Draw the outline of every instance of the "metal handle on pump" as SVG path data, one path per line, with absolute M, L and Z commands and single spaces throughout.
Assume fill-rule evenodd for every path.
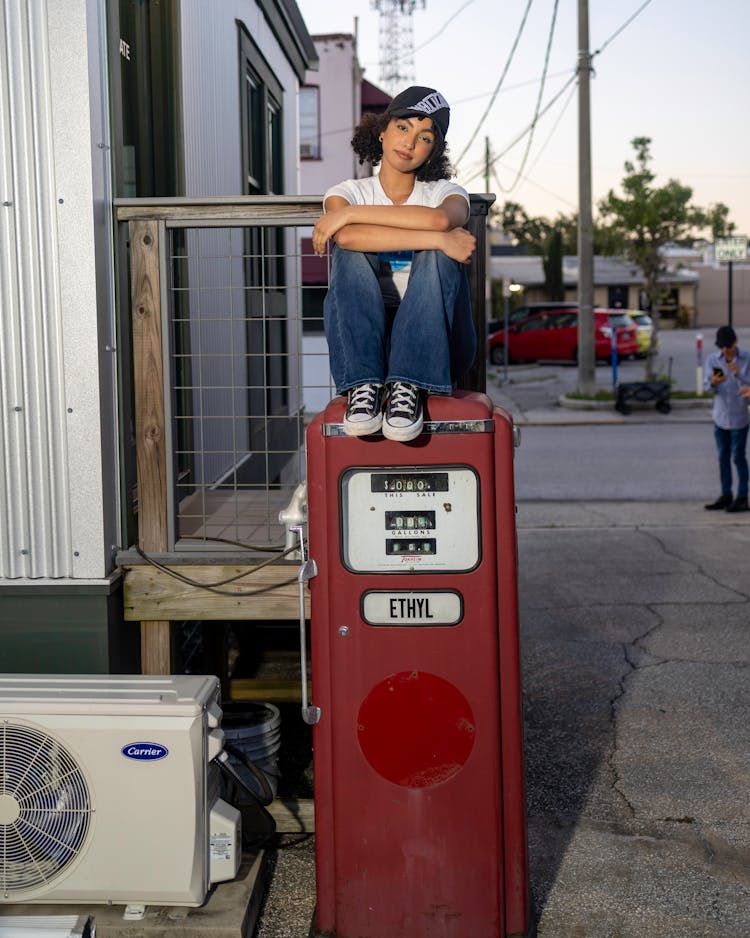
M 300 649 L 302 705 L 301 706 L 301 714 L 304 722 L 309 725 L 313 725 L 320 721 L 321 713 L 321 708 L 309 704 L 308 697 L 307 664 L 307 649 L 304 596 L 304 584 L 317 575 L 317 566 L 314 560 L 306 557 L 306 553 L 302 525 L 289 527 L 290 532 L 296 532 L 299 540 L 299 549 L 301 564 L 298 575 L 299 603 Z

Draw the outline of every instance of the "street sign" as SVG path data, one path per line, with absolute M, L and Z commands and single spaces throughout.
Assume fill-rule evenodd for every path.
M 715 261 L 720 262 L 743 261 L 747 259 L 748 238 L 744 237 L 726 237 L 715 240 Z

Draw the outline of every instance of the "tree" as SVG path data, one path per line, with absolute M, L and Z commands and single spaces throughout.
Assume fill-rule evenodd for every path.
M 625 173 L 621 186 L 623 194 L 618 196 L 612 189 L 599 203 L 598 207 L 609 233 L 613 247 L 621 246 L 622 252 L 629 260 L 641 267 L 644 277 L 644 288 L 649 299 L 655 326 L 651 349 L 655 347 L 659 321 L 658 307 L 664 295 L 658 280 L 667 267 L 661 251 L 667 243 L 681 240 L 689 233 L 706 227 L 709 219 L 704 211 L 691 204 L 692 189 L 671 178 L 664 186 L 655 186 L 655 176 L 651 169 L 650 137 L 637 137 L 630 142 L 635 151 L 635 163 L 629 160 L 624 163 Z M 647 361 L 647 373 L 652 374 L 654 353 L 650 351 Z M 726 219 L 719 208 L 716 220 Z
M 729 208 L 723 203 L 717 203 L 708 207 L 706 214 L 706 224 L 711 230 L 712 240 L 732 235 L 736 229 L 736 224 L 728 220 Z
M 563 253 L 575 254 L 576 220 L 559 215 L 553 222 L 542 216 L 530 217 L 519 203 L 508 201 L 497 214 L 504 232 L 512 237 L 516 243 L 523 246 L 527 254 L 542 257 L 545 280 L 545 293 L 550 301 L 564 300 L 564 287 L 562 267 Z
M 545 290 L 550 301 L 561 301 L 565 299 L 565 292 L 562 262 L 563 257 L 562 248 L 562 233 L 560 228 L 555 228 L 547 239 L 546 251 L 542 259 L 545 278 Z

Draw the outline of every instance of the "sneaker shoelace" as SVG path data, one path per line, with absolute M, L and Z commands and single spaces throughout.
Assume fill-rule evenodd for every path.
M 413 385 L 396 382 L 393 387 L 389 403 L 389 412 L 391 416 L 413 417 L 417 408 L 418 401 L 419 389 Z
M 377 401 L 378 385 L 366 384 L 357 387 L 351 391 L 348 410 L 352 413 L 359 412 L 372 412 Z

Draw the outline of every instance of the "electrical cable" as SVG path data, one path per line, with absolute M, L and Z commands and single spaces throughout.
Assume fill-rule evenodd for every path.
M 502 92 L 505 93 L 532 85 L 538 84 L 540 78 L 535 78 L 502 88 Z M 483 92 L 483 93 L 454 101 L 452 106 L 455 106 L 484 98 L 493 92 Z M 549 73 L 548 78 L 560 77 L 569 74 L 570 68 L 551 73 Z
M 284 552 L 284 545 L 276 546 L 268 546 L 254 545 L 234 540 L 218 537 L 212 537 L 194 536 L 182 535 L 181 540 L 207 541 L 226 544 L 239 547 L 243 549 L 259 552 Z
M 438 31 L 438 32 L 412 50 L 415 52 L 419 51 L 425 47 L 444 32 L 448 25 L 469 5 L 475 1 L 473 0 L 466 0 L 466 2 L 456 11 L 449 18 Z
M 275 796 L 265 773 L 256 765 L 249 758 L 239 747 L 225 741 L 223 751 L 217 758 L 218 765 L 229 775 L 249 794 L 263 806 L 271 804 Z M 261 791 L 260 795 L 250 786 L 246 782 L 228 760 L 228 754 L 243 764 L 258 782 Z
M 653 0 L 646 0 L 608 39 L 594 52 L 590 56 L 591 60 L 598 55 L 629 25 Z
M 239 574 L 213 584 L 206 584 L 186 576 L 154 559 L 136 546 L 135 550 L 142 559 L 162 572 L 187 585 L 215 593 L 236 598 L 254 596 L 269 592 L 282 587 L 297 583 L 297 577 L 253 590 L 245 591 L 231 591 L 218 588 L 256 573 L 260 570 L 298 549 L 296 545 L 286 549 L 278 556 L 262 562 Z
M 242 846 L 244 850 L 255 850 L 263 846 L 276 834 L 277 826 L 274 818 L 266 808 L 274 799 L 273 791 L 264 773 L 239 749 L 225 742 L 224 750 L 214 760 L 225 778 L 227 800 L 239 810 L 242 818 Z M 259 783 L 261 795 L 248 785 L 239 773 L 229 761 L 228 753 L 240 761 Z M 249 802 L 240 800 L 240 788 L 251 798 Z
M 577 79 L 577 74 L 575 71 L 569 79 L 547 103 L 540 111 L 537 119 L 545 114 L 559 99 Z M 490 162 L 490 167 L 500 159 L 516 145 L 531 130 L 531 124 L 520 133 Z M 467 179 L 463 179 L 462 183 L 465 187 L 476 178 L 484 173 L 484 168 Z
M 533 117 L 520 167 L 517 172 L 516 177 L 507 192 L 512 192 L 516 187 L 525 167 L 533 141 L 536 127 L 540 114 L 541 103 L 546 83 L 550 54 L 555 31 L 559 0 L 554 0 L 554 4 L 547 41 L 542 75 Z
M 572 86 L 568 97 L 563 104 L 562 108 L 547 137 L 539 150 L 533 163 L 528 171 L 529 175 L 537 165 L 542 154 L 551 141 L 576 92 L 576 87 Z M 528 182 L 528 176 L 524 177 Z
M 641 5 L 615 32 L 611 34 L 599 48 L 591 54 L 590 61 L 603 52 L 609 44 L 627 28 L 635 19 L 653 0 L 646 0 Z M 577 69 L 572 77 L 561 90 L 545 107 L 537 116 L 537 120 L 550 108 L 560 96 L 572 83 L 577 77 Z M 504 150 L 498 155 L 493 162 L 498 160 L 514 146 L 528 133 L 533 130 L 535 123 L 533 120 L 532 123 Z M 473 143 L 479 128 L 477 128 L 469 143 L 462 153 L 460 159 L 464 156 L 469 147 Z M 485 172 L 484 168 L 470 177 L 464 184 L 466 185 Z M 495 92 L 487 110 L 491 107 L 494 101 L 497 92 Z M 511 189 L 506 189 L 501 186 L 502 191 L 507 192 L 513 191 Z M 569 102 L 566 102 L 563 109 L 563 114 L 567 107 Z M 480 126 L 486 117 L 487 112 L 484 113 Z M 556 196 L 565 202 L 566 200 Z M 525 177 L 529 182 L 528 177 Z
M 456 168 L 473 143 L 492 107 L 512 62 L 516 50 L 525 26 L 526 22 L 533 0 L 528 0 L 522 19 L 507 60 L 505 66 L 487 107 L 472 135 L 469 141 L 459 156 L 454 162 Z
M 521 179 L 525 182 L 543 191 L 576 210 L 577 206 L 558 194 L 535 182 L 530 178 L 530 174 L 536 166 L 541 156 L 553 137 L 555 132 L 572 100 L 576 90 L 575 86 L 573 86 L 548 136 L 537 154 L 534 162 L 528 171 L 527 175 L 519 174 Z M 512 190 L 505 187 L 499 177 L 493 165 L 492 170 L 492 174 L 496 181 L 501 192 L 507 193 Z M 504 166 L 511 172 L 517 172 L 513 167 Z
M 527 176 L 523 178 L 525 182 L 534 187 L 557 199 L 575 211 L 577 211 L 578 207 L 557 193 L 536 182 Z M 492 174 L 496 180 L 501 191 L 503 191 L 503 187 L 493 167 Z M 501 163 L 500 165 L 512 172 L 514 171 L 512 167 L 508 167 Z

